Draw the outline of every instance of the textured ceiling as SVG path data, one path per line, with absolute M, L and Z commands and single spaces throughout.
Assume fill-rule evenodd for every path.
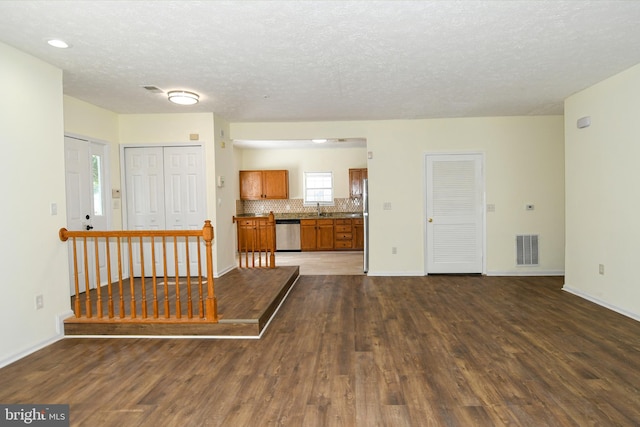
M 0 6 L 0 40 L 64 70 L 64 93 L 118 113 L 213 112 L 230 121 L 302 121 L 561 114 L 563 98 L 640 62 L 640 1 L 144 1 L 1 1 Z M 164 95 L 145 91 L 142 85 L 154 85 L 164 90 L 183 89 L 200 93 L 200 104 L 188 107 L 171 105 Z M 45 39 L 59 37 L 72 44 L 72 49 L 60 50 L 47 46 Z

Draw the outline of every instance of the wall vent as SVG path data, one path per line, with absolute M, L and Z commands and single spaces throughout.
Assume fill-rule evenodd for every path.
M 538 243 L 539 237 L 538 235 L 516 235 L 516 255 L 517 265 L 527 266 L 530 265 L 538 265 L 539 263 Z

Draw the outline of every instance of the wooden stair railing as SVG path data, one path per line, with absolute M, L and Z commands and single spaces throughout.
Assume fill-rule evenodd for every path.
M 233 217 L 233 220 L 237 225 L 238 261 L 239 268 L 275 268 L 276 233 L 275 228 L 275 216 L 271 211 L 267 217 Z
M 214 231 L 210 220 L 206 220 L 201 230 L 142 230 L 120 231 L 70 231 L 63 228 L 58 232 L 61 241 L 71 240 L 74 266 L 73 276 L 75 287 L 74 310 L 76 321 L 120 321 L 150 323 L 189 323 L 218 323 L 217 302 L 214 288 L 212 246 Z M 100 253 L 102 249 L 106 265 L 107 279 L 106 284 L 102 284 L 100 274 Z M 81 293 L 78 259 L 80 250 L 86 291 Z M 168 243 L 173 251 L 173 261 L 174 275 L 169 276 L 168 270 L 171 266 L 167 261 Z M 183 250 L 185 276 L 181 277 L 179 265 L 179 250 Z M 139 271 L 134 271 L 134 250 L 139 250 Z M 89 283 L 90 263 L 95 265 L 95 283 Z M 203 276 L 203 262 L 201 252 L 201 242 L 205 247 L 205 271 Z M 151 275 L 145 273 L 145 259 L 151 262 Z M 197 258 L 197 271 L 192 273 L 190 263 Z M 107 292 L 106 311 L 107 318 L 104 317 L 104 288 Z M 117 267 L 117 281 L 112 280 L 113 267 Z M 197 286 L 196 310 L 192 294 Z M 186 294 L 186 310 L 182 305 L 182 296 Z M 125 267 L 128 267 L 129 275 L 123 278 Z M 124 298 L 128 291 L 129 301 L 128 307 Z M 150 288 L 151 305 L 148 300 L 148 284 Z M 160 264 L 161 257 L 161 272 L 157 271 L 156 263 Z M 161 249 L 161 254 L 156 253 L 156 245 Z M 117 254 L 117 266 L 112 258 Z M 93 245 L 93 254 L 88 250 Z M 91 293 L 95 294 L 95 305 Z M 85 303 L 82 311 L 82 298 Z M 194 245 L 196 254 L 192 254 Z M 202 290 L 206 284 L 206 293 Z M 89 256 L 96 258 L 90 261 Z M 125 286 L 127 280 L 130 286 Z

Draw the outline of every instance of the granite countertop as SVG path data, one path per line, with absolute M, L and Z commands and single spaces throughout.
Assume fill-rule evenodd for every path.
M 291 213 L 274 213 L 275 219 L 304 219 L 327 218 L 332 219 L 355 218 L 362 218 L 362 212 L 322 212 L 319 216 L 317 213 L 305 212 L 293 212 Z M 237 218 L 267 217 L 269 214 L 256 214 L 250 213 L 248 214 L 240 214 L 234 216 Z

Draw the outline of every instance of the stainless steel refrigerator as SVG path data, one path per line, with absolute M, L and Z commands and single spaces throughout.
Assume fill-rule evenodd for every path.
M 369 269 L 369 208 L 368 185 L 368 179 L 364 179 L 363 182 L 362 194 L 363 210 L 364 232 L 364 256 L 363 265 L 364 273 L 367 273 Z

